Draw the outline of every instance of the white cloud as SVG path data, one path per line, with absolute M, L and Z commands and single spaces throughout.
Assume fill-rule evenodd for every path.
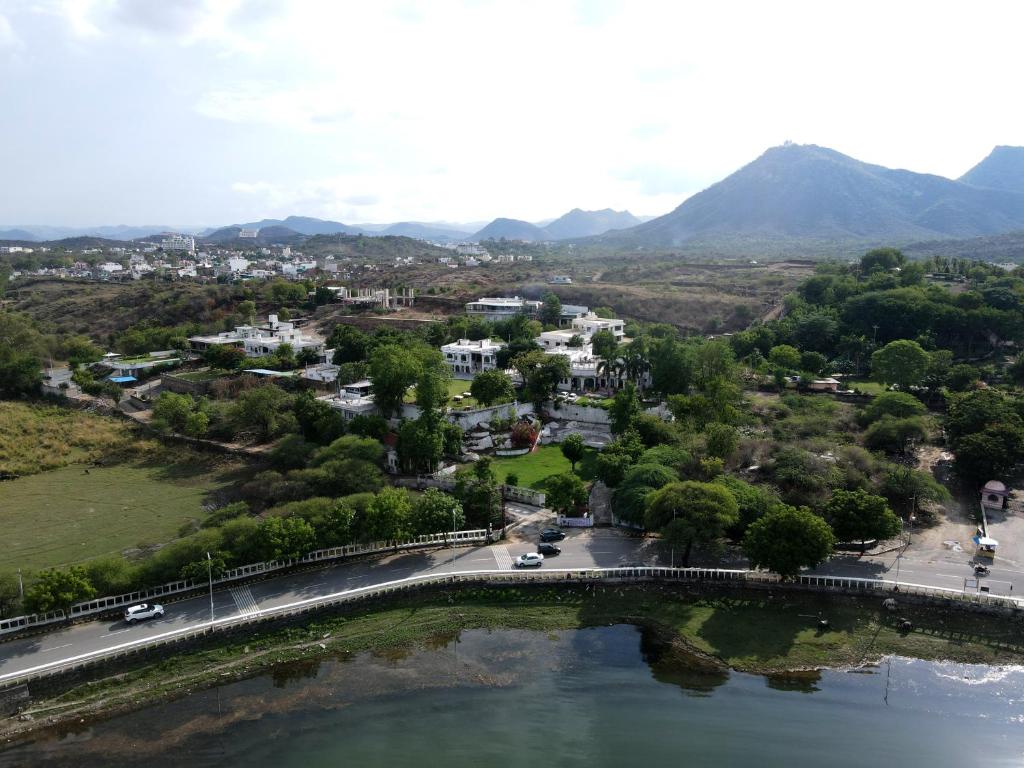
M 22 42 L 16 34 L 9 21 L 4 15 L 0 14 L 0 50 L 7 48 L 7 49 L 22 48 Z
M 1024 144 L 1024 102 L 1013 98 L 1024 57 L 1016 38 L 1024 20 L 1024 5 L 867 0 L 854 6 L 800 0 L 783 4 L 757 2 L 685 3 L 554 0 L 448 0 L 359 3 L 219 0 L 34 0 L 50 10 L 48 25 L 26 12 L 9 18 L 29 49 L 46 49 L 53 74 L 45 87 L 57 103 L 77 96 L 85 75 L 96 92 L 116 94 L 134 112 L 149 146 L 179 148 L 203 171 L 209 221 L 223 216 L 302 213 L 364 219 L 474 219 L 505 215 L 540 220 L 576 206 L 628 208 L 640 214 L 660 214 L 785 139 L 822 144 L 871 162 L 957 176 L 999 143 Z M 38 138 L 13 126 L 0 127 L 0 146 L 21 157 L 46 153 L 32 142 L 51 140 L 93 163 L 92 177 L 124 166 L 125 142 L 109 142 L 69 126 Z M 26 110 L 39 85 L 0 84 L 6 103 Z M 188 218 L 163 207 L 185 205 L 168 190 L 165 198 L 147 196 L 154 218 Z M 109 105 L 81 104 L 80 125 L 103 125 L 109 120 Z M 109 209 L 140 204 L 112 178 Z M 42 179 L 36 205 L 48 204 Z

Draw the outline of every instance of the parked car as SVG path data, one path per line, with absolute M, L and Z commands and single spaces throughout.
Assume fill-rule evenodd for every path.
M 542 531 L 540 535 L 540 540 L 543 542 L 553 542 L 562 540 L 567 536 L 562 531 L 552 528 L 547 528 Z
M 158 604 L 141 604 L 128 607 L 125 611 L 124 616 L 125 621 L 129 624 L 133 624 L 137 621 L 164 615 L 164 607 Z
M 539 544 L 538 543 L 537 552 L 545 556 L 558 555 L 561 553 L 561 548 L 555 544 L 543 542 Z
M 514 563 L 517 568 L 528 567 L 538 567 L 542 565 L 544 559 L 544 555 L 537 553 L 526 553 L 517 557 L 514 561 Z

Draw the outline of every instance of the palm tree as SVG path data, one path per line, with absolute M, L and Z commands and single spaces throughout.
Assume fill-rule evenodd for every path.
M 623 369 L 627 377 L 636 383 L 639 389 L 643 389 L 643 377 L 651 369 L 647 346 L 642 338 L 632 341 L 624 347 L 621 358 Z
M 606 378 L 610 385 L 613 380 L 621 376 L 623 369 L 622 361 L 617 358 L 600 358 L 596 370 L 597 376 Z M 613 390 L 615 387 L 609 386 Z

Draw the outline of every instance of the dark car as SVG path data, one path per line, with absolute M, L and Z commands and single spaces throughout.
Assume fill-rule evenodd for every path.
M 543 543 L 543 542 L 537 545 L 537 552 L 546 556 L 557 555 L 561 554 L 561 548 L 552 543 Z
M 543 530 L 540 535 L 541 542 L 549 542 L 560 541 L 565 538 L 565 534 L 557 529 L 549 528 Z

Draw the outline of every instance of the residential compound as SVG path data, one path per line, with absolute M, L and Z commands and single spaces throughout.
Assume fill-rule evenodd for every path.
M 192 351 L 203 352 L 215 346 L 234 346 L 243 349 L 248 357 L 260 357 L 273 354 L 284 344 L 289 344 L 296 353 L 308 348 L 318 353 L 323 353 L 323 342 L 307 336 L 290 322 L 281 322 L 276 314 L 270 314 L 267 322 L 261 325 L 250 325 L 238 326 L 232 331 L 224 332 L 211 336 L 196 336 L 188 338 Z
M 536 316 L 539 312 L 542 302 L 527 300 L 517 297 L 504 297 L 482 298 L 466 304 L 466 314 L 472 317 L 479 317 L 492 322 L 507 320 L 517 315 L 524 314 L 530 316 Z
M 454 377 L 472 379 L 478 372 L 497 369 L 497 352 L 505 346 L 505 342 L 497 342 L 490 339 L 473 340 L 461 339 L 459 341 L 443 345 L 441 349 L 446 362 L 451 369 Z
M 479 317 L 492 322 L 507 320 L 518 315 L 525 315 L 532 318 L 538 316 L 542 305 L 540 301 L 529 300 L 516 296 L 514 297 L 491 297 L 478 299 L 467 303 L 465 309 L 467 315 L 473 317 Z M 589 307 L 579 305 L 563 304 L 559 323 L 559 327 L 567 327 L 576 319 L 589 313 Z

